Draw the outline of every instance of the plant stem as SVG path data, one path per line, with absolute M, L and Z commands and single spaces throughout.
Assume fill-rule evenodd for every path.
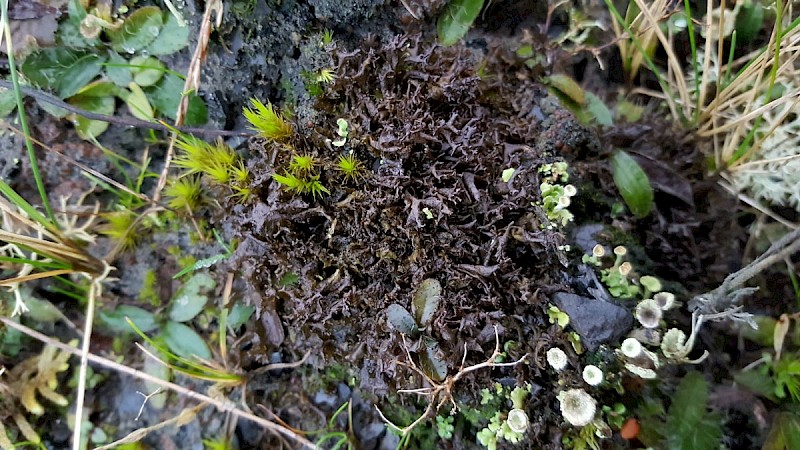
M 0 18 L 6 42 L 6 46 L 8 57 L 9 70 L 17 104 L 17 111 L 21 126 L 23 131 L 31 169 L 43 206 L 48 217 L 53 224 L 57 225 L 53 211 L 51 207 L 43 181 L 42 181 L 34 148 L 31 139 L 18 79 L 15 63 L 14 54 L 8 18 L 8 0 L 2 0 L 2 13 Z

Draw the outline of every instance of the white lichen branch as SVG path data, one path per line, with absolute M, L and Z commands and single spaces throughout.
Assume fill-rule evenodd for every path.
M 397 390 L 401 393 L 412 393 L 428 397 L 428 405 L 422 414 L 410 424 L 404 427 L 398 426 L 387 418 L 376 404 L 375 408 L 384 422 L 403 436 L 407 435 L 417 426 L 429 418 L 432 412 L 437 411 L 448 401 L 453 405 L 454 410 L 458 409 L 453 394 L 455 383 L 469 373 L 483 368 L 510 367 L 518 365 L 526 359 L 527 353 L 514 362 L 502 363 L 495 362 L 497 357 L 501 356 L 499 334 L 496 324 L 494 328 L 495 336 L 495 347 L 492 353 L 485 361 L 468 367 L 464 367 L 466 356 L 466 345 L 465 354 L 459 371 L 441 382 L 434 381 L 415 365 L 411 356 L 403 335 L 403 346 L 409 362 L 397 362 L 407 367 L 421 376 L 429 386 L 421 388 Z

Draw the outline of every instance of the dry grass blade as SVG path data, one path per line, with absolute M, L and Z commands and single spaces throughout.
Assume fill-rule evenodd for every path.
M 210 0 L 206 2 L 206 7 L 198 36 L 197 44 L 191 60 L 184 86 L 183 92 L 195 92 L 199 89 L 202 64 L 205 60 L 212 29 L 212 16 L 215 15 L 216 28 L 221 25 L 223 10 L 223 4 L 221 0 Z M 174 152 L 177 134 L 173 131 L 165 157 L 165 161 L 163 169 L 152 197 L 155 202 L 159 201 L 162 191 L 166 186 L 167 178 Z M 183 95 L 176 114 L 175 126 L 182 126 L 189 104 L 189 96 Z
M 213 405 L 221 411 L 229 413 L 239 418 L 251 421 L 261 426 L 265 429 L 279 434 L 296 442 L 304 448 L 316 448 L 310 441 L 288 429 L 275 423 L 242 410 L 238 408 L 230 402 L 225 402 L 161 379 L 140 371 L 88 352 L 87 357 L 88 361 L 109 369 L 132 376 L 141 380 L 150 382 L 192 399 Z M 0 322 L 46 344 L 51 345 L 77 356 L 82 355 L 79 351 L 72 347 L 4 317 L 0 317 Z

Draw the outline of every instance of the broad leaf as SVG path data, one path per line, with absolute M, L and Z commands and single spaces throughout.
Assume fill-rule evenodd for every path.
M 722 435 L 721 422 L 719 418 L 707 412 L 708 386 L 702 374 L 698 372 L 689 372 L 682 380 L 675 394 L 667 416 L 666 429 L 670 431 L 667 440 L 667 448 L 671 450 L 691 449 L 696 450 L 718 450 Z
M 581 106 L 585 105 L 586 99 L 586 94 L 579 84 L 570 77 L 562 74 L 555 74 L 546 78 L 545 81 L 554 91 L 553 93 L 563 101 L 570 102 L 576 105 Z
M 143 49 L 152 43 L 159 36 L 163 23 L 163 16 L 161 11 L 157 6 L 141 7 L 135 11 L 127 18 L 119 29 L 115 30 L 107 30 L 107 34 L 111 42 L 113 49 L 118 52 L 132 54 Z
M 611 159 L 613 170 L 613 177 L 616 185 L 627 206 L 637 218 L 642 218 L 648 215 L 653 207 L 654 195 L 652 187 L 646 174 L 635 160 L 627 153 L 621 150 L 617 150 L 612 155 Z
M 131 59 L 130 64 L 134 82 L 141 87 L 145 87 L 155 85 L 164 75 L 166 68 L 164 64 L 154 57 L 146 57 L 140 56 Z
M 166 74 L 155 86 L 144 88 L 152 105 L 162 115 L 175 120 L 177 109 L 180 101 L 184 83 L 180 78 L 172 74 Z M 189 93 L 189 106 L 184 123 L 188 126 L 199 126 L 205 124 L 207 120 L 207 108 L 203 100 L 194 93 Z
M 154 112 L 143 90 L 134 81 L 129 84 L 130 93 L 125 96 L 125 102 L 133 116 L 142 120 L 149 121 L 154 118 Z
M 16 98 L 15 94 L 13 90 L 9 89 L 2 88 L 0 91 L 0 118 L 3 118 L 9 115 L 17 106 L 16 102 Z
M 99 322 L 114 333 L 133 333 L 134 331 L 125 319 L 128 318 L 143 332 L 151 331 L 157 328 L 157 324 L 152 313 L 140 308 L 133 306 L 123 305 L 110 312 L 99 311 Z
M 145 357 L 142 370 L 146 373 L 164 381 L 170 381 L 171 372 L 168 366 L 150 357 Z M 148 406 L 157 410 L 163 409 L 169 396 L 167 395 L 155 395 L 147 401 Z M 148 392 L 154 392 L 163 386 L 154 382 L 146 381 L 145 386 Z M 160 355 L 157 349 L 148 344 L 144 344 L 146 349 L 155 355 Z
M 106 58 L 90 53 L 70 50 L 63 48 L 50 48 L 41 50 L 28 56 L 21 66 L 21 70 L 29 80 L 40 87 L 54 90 L 59 97 L 66 98 L 75 94 L 83 87 L 92 81 L 101 71 Z
M 387 309 L 387 317 L 389 322 L 394 328 L 402 333 L 412 336 L 418 334 L 418 329 L 415 320 L 407 310 L 398 304 L 391 304 Z
M 434 314 L 439 306 L 441 298 L 441 284 L 435 279 L 424 279 L 421 283 L 413 297 L 412 309 L 416 322 L 420 327 L 424 327 L 428 325 L 432 319 Z
M 150 55 L 168 55 L 176 52 L 184 48 L 188 45 L 190 28 L 185 24 L 181 24 L 175 16 L 169 12 L 165 12 L 166 18 L 160 33 L 156 39 L 148 46 L 147 51 Z
M 121 56 L 115 52 L 111 52 L 106 67 L 106 73 L 109 79 L 114 82 L 117 86 L 126 87 L 133 81 L 133 74 L 129 63 Z
M 194 356 L 204 359 L 211 359 L 211 353 L 207 345 L 201 337 L 192 329 L 184 324 L 170 321 L 163 327 L 162 336 L 168 348 L 175 354 L 184 358 L 190 359 Z
M 100 97 L 89 95 L 77 95 L 69 99 L 69 103 L 77 107 L 90 112 L 107 115 L 113 115 L 115 107 L 115 98 L 111 96 Z M 92 120 L 77 115 L 73 115 L 73 120 L 79 136 L 83 139 L 90 139 L 98 136 L 104 132 L 108 127 L 109 123 L 104 121 Z
M 613 126 L 613 117 L 611 112 L 601 99 L 592 93 L 586 91 L 586 101 L 585 110 L 588 115 L 590 120 L 604 126 Z
M 454 44 L 464 37 L 483 7 L 484 0 L 451 0 L 440 15 L 437 22 L 437 28 L 440 42 L 444 45 L 448 46 Z
M 216 286 L 215 280 L 205 273 L 196 273 L 181 287 L 172 299 L 169 310 L 169 318 L 174 321 L 179 322 L 185 322 L 192 319 L 203 310 L 208 300 L 207 293 Z
M 448 371 L 447 365 L 443 358 L 438 342 L 433 339 L 427 337 L 423 337 L 423 348 L 419 356 L 421 368 L 425 374 L 435 381 L 441 381 L 446 378 Z

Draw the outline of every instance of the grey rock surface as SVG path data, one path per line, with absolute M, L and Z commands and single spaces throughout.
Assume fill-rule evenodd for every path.
M 558 292 L 553 295 L 552 299 L 556 306 L 570 317 L 570 325 L 579 335 L 583 344 L 590 350 L 596 349 L 600 344 L 618 342 L 633 325 L 633 318 L 630 312 L 624 308 L 613 303 L 564 292 Z

